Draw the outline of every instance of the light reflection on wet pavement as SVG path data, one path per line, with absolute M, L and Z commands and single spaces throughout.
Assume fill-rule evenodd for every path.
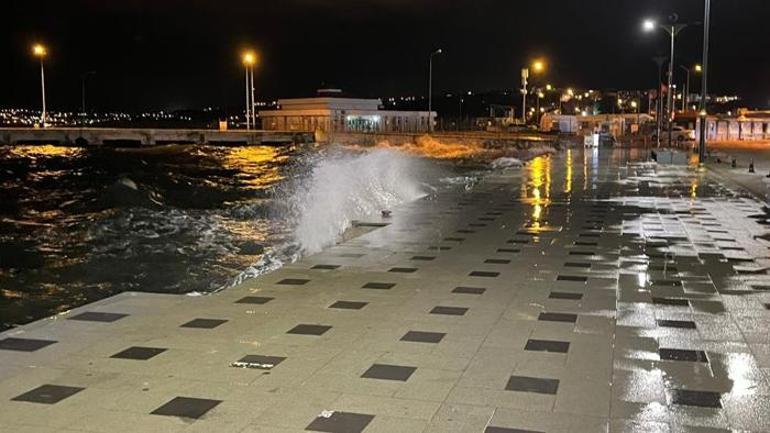
M 394 210 L 388 226 L 201 301 L 184 298 L 153 306 L 153 295 L 141 295 L 143 302 L 120 299 L 97 309 L 132 312 L 123 325 L 91 331 L 94 335 L 75 337 L 66 321 L 19 328 L 15 337 L 57 340 L 55 344 L 29 352 L 0 350 L 0 364 L 13 366 L 0 372 L 0 420 L 25 403 L 8 401 L 40 384 L 24 369 L 34 363 L 54 367 L 65 361 L 69 385 L 87 388 L 70 398 L 87 405 L 92 387 L 108 393 L 112 387 L 83 379 L 77 372 L 105 369 L 121 376 L 121 403 L 130 406 L 144 397 L 129 385 L 131 375 L 105 361 L 111 353 L 139 342 L 169 350 L 164 363 L 143 360 L 142 384 L 164 377 L 151 396 L 155 406 L 182 394 L 221 402 L 201 420 L 176 427 L 185 432 L 204 421 L 211 431 L 235 422 L 237 431 L 420 432 L 770 432 L 770 332 L 770 263 L 760 203 L 695 168 L 649 165 L 640 151 L 578 150 L 557 156 L 536 158 L 525 167 L 489 176 L 469 191 L 441 193 Z M 157 428 L 147 403 L 138 410 L 110 407 L 110 414 L 91 413 L 92 418 L 135 416 Z M 203 316 L 228 321 L 194 335 L 178 331 L 178 325 Z M 271 365 L 270 376 L 250 368 L 229 368 L 246 355 Z M 71 352 L 59 352 L 66 360 L 45 354 L 71 344 L 71 338 L 82 339 Z M 35 425 L 35 410 L 27 408 L 14 423 Z M 91 424 L 74 420 L 67 427 L 79 432 Z M 103 344 L 118 332 L 120 344 Z M 62 379 L 55 374 L 41 383 Z

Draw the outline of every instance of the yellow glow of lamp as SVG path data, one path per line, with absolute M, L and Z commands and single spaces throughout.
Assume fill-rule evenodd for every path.
M 257 57 L 255 53 L 252 51 L 248 51 L 243 54 L 242 59 L 244 65 L 247 66 L 251 66 L 255 65 L 257 61 Z
M 703 69 L 701 65 L 700 64 L 696 64 L 694 68 L 696 72 L 701 73 Z
M 532 65 L 532 70 L 533 68 L 534 72 L 539 73 L 543 72 L 545 69 L 545 63 L 541 60 L 535 60 Z
M 33 54 L 38 57 L 44 57 L 47 55 L 47 51 L 46 47 L 41 44 L 35 44 L 32 49 Z

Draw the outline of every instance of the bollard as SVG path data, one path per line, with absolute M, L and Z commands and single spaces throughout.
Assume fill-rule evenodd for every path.
M 733 169 L 737 167 L 737 162 L 735 158 L 733 156 L 732 161 L 731 165 Z
M 749 167 L 749 173 L 755 173 L 753 158 L 750 162 Z

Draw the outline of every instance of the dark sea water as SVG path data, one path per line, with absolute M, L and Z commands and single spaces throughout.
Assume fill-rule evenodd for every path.
M 89 149 L 48 146 L 0 147 L 0 330 L 128 290 L 174 293 L 208 292 L 228 284 L 240 272 L 259 259 L 265 247 L 283 243 L 291 231 L 287 219 L 274 216 L 282 209 L 273 202 L 283 182 L 302 170 L 302 158 L 296 157 L 308 150 L 292 147 L 260 147 L 169 146 L 147 149 Z

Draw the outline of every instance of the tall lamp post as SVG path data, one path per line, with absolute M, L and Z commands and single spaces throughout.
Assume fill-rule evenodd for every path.
M 682 111 L 685 112 L 688 105 L 689 105 L 690 83 L 690 68 L 686 67 L 687 66 L 679 65 L 680 69 L 684 70 L 686 74 L 686 81 L 684 91 L 684 95 L 682 103 Z
M 429 59 L 429 73 L 428 106 L 428 114 L 429 132 L 433 132 L 434 124 L 433 126 L 432 105 L 432 89 L 433 61 L 433 57 L 437 55 L 442 54 L 443 50 L 439 48 L 430 54 Z
M 687 27 L 687 24 L 678 24 L 678 14 L 672 14 L 669 18 L 670 24 L 664 25 L 658 24 L 653 20 L 645 20 L 643 26 L 645 31 L 650 32 L 658 28 L 663 30 L 670 35 L 671 51 L 669 60 L 668 81 L 667 109 L 668 125 L 668 145 L 671 147 L 673 135 L 672 129 L 673 123 L 673 94 L 672 90 L 673 86 L 673 71 L 675 59 L 675 38 L 683 29 Z
M 41 126 L 45 129 L 47 121 L 46 100 L 45 82 L 44 65 L 44 59 L 47 55 L 47 51 L 46 47 L 41 44 L 35 44 L 33 47 L 33 54 L 40 59 L 41 88 L 42 109 L 41 116 Z
M 247 51 L 242 56 L 242 62 L 244 66 L 245 72 L 246 107 L 246 111 L 245 115 L 246 119 L 246 129 L 249 130 L 255 126 L 255 112 L 254 114 L 255 107 L 253 81 L 253 68 L 256 62 L 256 57 L 255 53 L 251 51 Z
M 540 113 L 540 100 L 544 95 L 542 92 L 542 90 L 536 87 L 532 87 L 536 97 L 536 106 L 535 119 L 539 125 Z M 544 60 L 535 60 L 531 66 L 531 70 L 537 75 L 542 74 L 545 70 L 546 66 Z
M 658 57 L 653 57 L 653 61 L 658 65 L 658 72 L 656 82 L 657 89 L 656 91 L 657 95 L 656 100 L 656 146 L 660 148 L 660 137 L 662 130 L 662 117 L 663 113 L 662 96 L 662 87 L 661 78 L 663 65 L 668 58 L 659 55 Z
M 705 0 L 704 23 L 703 56 L 701 68 L 702 76 L 702 84 L 700 106 L 700 126 L 699 149 L 699 163 L 702 164 L 705 162 L 706 148 L 706 136 L 707 130 L 706 126 L 707 120 L 707 93 L 708 89 L 707 84 L 708 56 L 710 29 L 710 0 Z

